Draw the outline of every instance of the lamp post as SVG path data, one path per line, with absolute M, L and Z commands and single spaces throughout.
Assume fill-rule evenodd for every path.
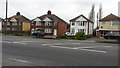
M 7 23 L 8 19 L 7 21 L 8 9 L 8 0 L 6 0 L 6 13 L 5 24 L 5 36 L 7 33 Z

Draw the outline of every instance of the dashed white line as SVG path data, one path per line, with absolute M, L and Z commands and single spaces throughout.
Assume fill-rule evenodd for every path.
M 94 52 L 106 53 L 108 52 L 106 51 L 102 51 L 98 50 L 86 49 L 79 49 L 81 50 Z
M 17 59 L 11 58 L 8 59 L 13 60 L 19 62 L 28 63 L 32 63 L 27 61 Z
M 26 44 L 28 43 L 16 42 L 12 42 L 15 43 L 22 44 Z
M 94 52 L 105 53 L 107 53 L 107 51 L 96 50 L 88 49 L 78 48 L 74 47 L 76 48 L 67 47 L 55 46 L 48 46 L 51 47 L 62 48 L 66 49 L 70 49 L 79 50 L 77 49 L 81 50 Z

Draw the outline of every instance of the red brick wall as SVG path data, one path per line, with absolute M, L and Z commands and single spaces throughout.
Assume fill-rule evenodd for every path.
M 57 26 L 58 31 L 57 35 L 60 36 L 64 34 L 65 34 L 66 30 L 66 23 L 60 22 L 58 22 L 58 28 Z
M 100 31 L 96 31 L 96 37 L 100 37 Z

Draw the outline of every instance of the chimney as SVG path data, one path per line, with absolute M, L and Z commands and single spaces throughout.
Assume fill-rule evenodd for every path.
M 51 11 L 50 10 L 46 13 L 49 15 L 51 15 Z
M 17 12 L 16 15 L 19 16 L 20 14 L 20 12 Z

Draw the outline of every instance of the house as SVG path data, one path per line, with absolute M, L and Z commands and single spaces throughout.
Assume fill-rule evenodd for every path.
M 2 28 L 1 29 L 2 25 L 1 27 L 3 21 L 3 20 L 4 19 L 0 18 L 0 31 Z
M 50 37 L 54 38 L 62 35 L 66 32 L 66 25 L 67 23 L 63 20 L 54 14 L 51 13 L 51 11 L 48 11 L 47 14 L 43 15 L 32 20 L 32 24 L 31 25 L 32 29 L 31 27 L 31 33 L 44 33 L 44 37 Z
M 120 17 L 117 16 L 111 13 L 111 14 L 105 17 L 100 20 L 99 21 L 99 28 L 96 32 L 97 37 L 104 37 L 107 33 L 111 32 L 118 33 L 120 32 Z
M 70 33 L 74 35 L 78 32 L 83 32 L 87 35 L 92 35 L 93 33 L 93 22 L 91 21 L 83 15 L 81 13 L 81 15 L 74 18 L 70 20 L 70 26 L 71 24 L 70 29 Z
M 30 30 L 31 26 L 30 25 L 31 23 L 29 19 L 24 16 L 19 13 L 21 12 L 17 12 L 16 15 L 13 16 L 8 18 L 7 21 L 8 19 L 7 24 L 5 21 L 2 25 L 2 31 L 7 33 L 8 34 L 13 34 L 20 33 L 29 35 L 30 34 Z

